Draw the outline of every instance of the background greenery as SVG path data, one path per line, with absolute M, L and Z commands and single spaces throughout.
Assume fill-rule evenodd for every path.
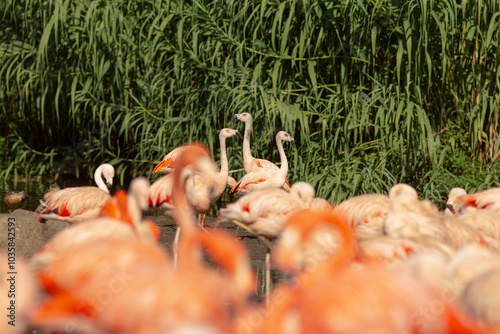
M 252 150 L 255 156 L 279 161 L 273 135 L 282 128 L 296 138 L 297 150 L 284 146 L 291 161 L 290 181 L 307 180 L 315 186 L 319 195 L 336 202 L 360 193 L 385 192 L 398 181 L 414 185 L 424 198 L 441 202 L 451 187 L 460 186 L 472 191 L 500 185 L 499 89 L 500 69 L 499 35 L 500 7 L 498 0 L 472 1 L 446 0 L 300 1 L 130 0 L 5 0 L 0 5 L 0 178 L 73 175 L 80 177 L 90 175 L 96 166 L 105 161 L 115 165 L 122 185 L 133 176 L 148 174 L 167 152 L 188 140 L 197 139 L 208 144 L 218 158 L 218 131 L 224 127 L 243 128 L 243 123 L 229 123 L 234 113 L 249 112 L 254 118 Z M 231 169 L 242 168 L 241 142 L 231 138 L 228 143 Z

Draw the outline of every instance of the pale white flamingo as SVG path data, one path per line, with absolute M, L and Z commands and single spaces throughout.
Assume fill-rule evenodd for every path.
M 466 311 L 471 317 L 486 327 L 493 326 L 500 330 L 500 269 L 496 269 L 485 273 L 477 277 L 468 284 L 460 296 L 460 300 Z
M 4 204 L 10 209 L 16 209 L 21 208 L 24 204 L 25 200 L 29 197 L 27 193 L 24 191 L 10 191 L 5 195 L 4 200 Z
M 451 189 L 448 195 L 446 206 L 444 213 L 451 216 L 456 215 L 458 214 L 457 209 L 457 205 L 460 196 L 467 195 L 467 192 L 462 188 L 457 187 Z
M 394 237 L 410 238 L 419 237 L 429 237 L 445 243 L 452 244 L 452 240 L 445 225 L 442 223 L 441 219 L 423 210 L 420 206 L 420 201 L 416 195 L 409 193 L 401 193 L 391 200 L 391 209 L 386 218 L 384 229 L 387 235 Z
M 276 142 L 281 160 L 281 166 L 279 169 L 267 168 L 260 168 L 257 170 L 247 174 L 240 180 L 236 186 L 231 189 L 230 194 L 236 193 L 238 195 L 243 195 L 259 189 L 274 188 L 281 188 L 285 183 L 288 170 L 288 162 L 283 148 L 282 141 L 289 141 L 294 147 L 294 138 L 284 131 L 280 131 L 276 136 Z
M 74 223 L 97 217 L 105 202 L 110 198 L 109 191 L 107 187 L 112 185 L 115 171 L 112 165 L 108 164 L 103 164 L 96 169 L 94 176 L 94 180 L 98 187 L 87 186 L 83 187 L 71 187 L 60 190 L 51 195 L 45 204 L 45 208 L 42 212 L 37 222 L 42 222 L 50 219 Z M 102 180 L 104 176 L 106 183 Z
M 245 112 L 246 113 L 237 114 L 233 116 L 232 121 L 238 120 L 245 123 L 245 129 L 243 143 L 243 156 L 245 173 L 249 174 L 248 173 L 256 171 L 260 168 L 265 168 L 280 169 L 277 165 L 268 160 L 255 158 L 252 156 L 250 146 L 250 140 L 252 129 L 253 119 L 250 114 Z M 288 181 L 285 181 L 284 189 L 290 191 L 290 185 Z
M 352 197 L 343 201 L 334 208 L 335 212 L 343 216 L 354 230 L 358 238 L 363 239 L 378 237 L 384 235 L 384 225 L 386 217 L 391 207 L 390 203 L 391 199 L 402 193 L 407 193 L 418 197 L 416 190 L 412 187 L 403 183 L 392 186 L 389 192 L 389 196 L 378 194 L 365 194 Z
M 280 233 L 284 224 L 288 218 L 290 214 L 296 211 L 309 208 L 314 201 L 315 192 L 313 187 L 309 184 L 305 182 L 298 182 L 292 185 L 290 193 L 280 188 L 274 188 L 258 190 L 241 197 L 236 201 L 227 205 L 225 208 L 221 208 L 219 212 L 221 222 L 228 222 L 237 221 L 246 225 L 254 232 L 259 235 L 269 238 L 276 238 Z
M 213 202 L 219 199 L 223 192 L 225 191 L 229 177 L 228 174 L 229 170 L 227 154 L 226 147 L 226 139 L 236 135 L 242 139 L 241 133 L 237 130 L 225 128 L 220 131 L 219 136 L 221 154 L 220 159 L 220 169 L 219 173 L 215 176 L 214 185 L 210 194 L 210 201 Z
M 496 187 L 473 194 L 460 196 L 457 205 L 459 212 L 469 211 L 474 210 L 490 210 L 500 214 L 500 188 Z
M 465 224 L 475 229 L 481 233 L 485 237 L 492 238 L 500 241 L 500 216 L 496 212 L 488 210 L 476 210 L 474 211 L 466 212 L 463 214 L 458 216 L 458 219 Z
M 390 209 L 390 202 L 389 197 L 381 194 L 365 194 L 352 197 L 343 201 L 339 204 L 335 206 L 334 211 L 338 214 L 343 215 L 351 228 L 354 228 L 357 237 L 361 239 L 371 238 L 383 235 L 383 231 L 385 219 Z
M 107 201 L 101 210 L 100 217 L 82 222 L 71 226 L 59 232 L 50 239 L 31 259 L 31 266 L 35 269 L 41 269 L 47 266 L 48 264 L 64 255 L 69 251 L 83 244 L 92 243 L 98 240 L 133 240 L 142 239 L 150 242 L 159 238 L 159 232 L 158 228 L 155 224 L 148 220 L 142 221 L 141 212 L 147 210 L 147 196 L 149 183 L 144 177 L 133 179 L 130 185 L 130 189 L 128 197 L 124 190 L 117 191 L 112 198 Z
M 469 283 L 477 277 L 487 272 L 500 269 L 500 255 L 496 252 L 494 252 L 483 246 L 477 245 L 467 245 L 457 251 L 447 264 L 445 270 L 446 279 L 450 285 L 457 297 Z

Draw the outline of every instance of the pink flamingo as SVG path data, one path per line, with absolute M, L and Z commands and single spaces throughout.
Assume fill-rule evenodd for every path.
M 254 158 L 251 153 L 250 144 L 250 139 L 252 128 L 253 120 L 252 116 L 248 113 L 241 113 L 233 116 L 232 121 L 238 120 L 245 123 L 245 129 L 243 145 L 243 156 L 245 173 L 249 174 L 248 173 L 256 171 L 260 168 L 266 168 L 279 169 L 279 167 L 275 164 L 266 159 L 262 159 Z M 290 191 L 290 183 L 286 180 L 283 189 Z
M 276 142 L 281 160 L 281 167 L 277 169 L 271 168 L 261 168 L 247 174 L 238 182 L 236 186 L 231 189 L 230 194 L 235 193 L 239 195 L 243 195 L 255 190 L 269 188 L 281 188 L 285 183 L 288 170 L 288 162 L 283 148 L 282 141 L 289 141 L 294 147 L 294 138 L 284 131 L 280 131 L 276 136 Z
M 113 167 L 109 164 L 103 164 L 97 168 L 94 174 L 94 179 L 98 187 L 91 186 L 66 188 L 56 192 L 50 196 L 45 204 L 45 208 L 38 219 L 37 223 L 50 219 L 74 223 L 97 217 L 102 207 L 110 197 L 109 192 L 107 187 L 112 185 L 115 172 Z M 102 178 L 104 176 L 106 185 Z

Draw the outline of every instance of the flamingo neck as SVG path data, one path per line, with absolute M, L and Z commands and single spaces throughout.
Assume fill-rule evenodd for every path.
M 284 175 L 284 176 L 286 180 L 286 175 L 288 171 L 288 163 L 286 155 L 283 148 L 282 140 L 277 135 L 276 138 L 276 142 L 280 156 L 281 163 L 280 172 L 280 173 Z
M 219 175 L 224 176 L 225 174 L 225 179 L 227 179 L 228 172 L 229 168 L 228 167 L 228 163 L 226 147 L 226 138 L 222 136 L 219 137 L 220 141 L 220 148 L 221 152 L 220 161 L 220 171 Z
M 252 129 L 252 125 L 253 121 L 250 117 L 245 123 L 245 130 L 243 142 L 243 154 L 244 164 L 246 165 L 250 163 L 250 162 L 253 158 L 251 153 L 250 144 L 250 138 Z M 245 167 L 245 171 L 248 172 L 246 169 Z
M 109 193 L 109 191 L 102 177 L 103 173 L 103 169 L 104 167 L 105 166 L 101 165 L 96 170 L 94 174 L 94 180 L 97 186 L 101 189 L 108 193 Z

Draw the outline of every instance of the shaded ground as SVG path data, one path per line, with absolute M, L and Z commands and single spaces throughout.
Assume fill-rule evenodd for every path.
M 35 253 L 55 234 L 70 225 L 64 222 L 50 220 L 43 224 L 36 225 L 36 221 L 38 216 L 35 212 L 19 209 L 9 213 L 0 214 L 0 249 L 6 250 L 8 243 L 8 225 L 9 221 L 15 221 L 16 235 L 15 234 L 16 250 L 16 256 L 21 256 L 25 258 L 29 258 Z M 262 268 L 266 252 L 266 247 L 261 243 L 254 236 L 232 224 L 223 224 L 220 228 L 225 230 L 241 239 L 246 245 L 251 256 L 252 264 L 256 269 Z M 160 241 L 167 249 L 171 250 L 175 234 L 176 228 L 175 222 L 172 218 L 164 216 L 147 216 L 160 227 L 161 234 Z M 205 224 L 210 227 L 215 224 L 215 218 L 207 216 Z

